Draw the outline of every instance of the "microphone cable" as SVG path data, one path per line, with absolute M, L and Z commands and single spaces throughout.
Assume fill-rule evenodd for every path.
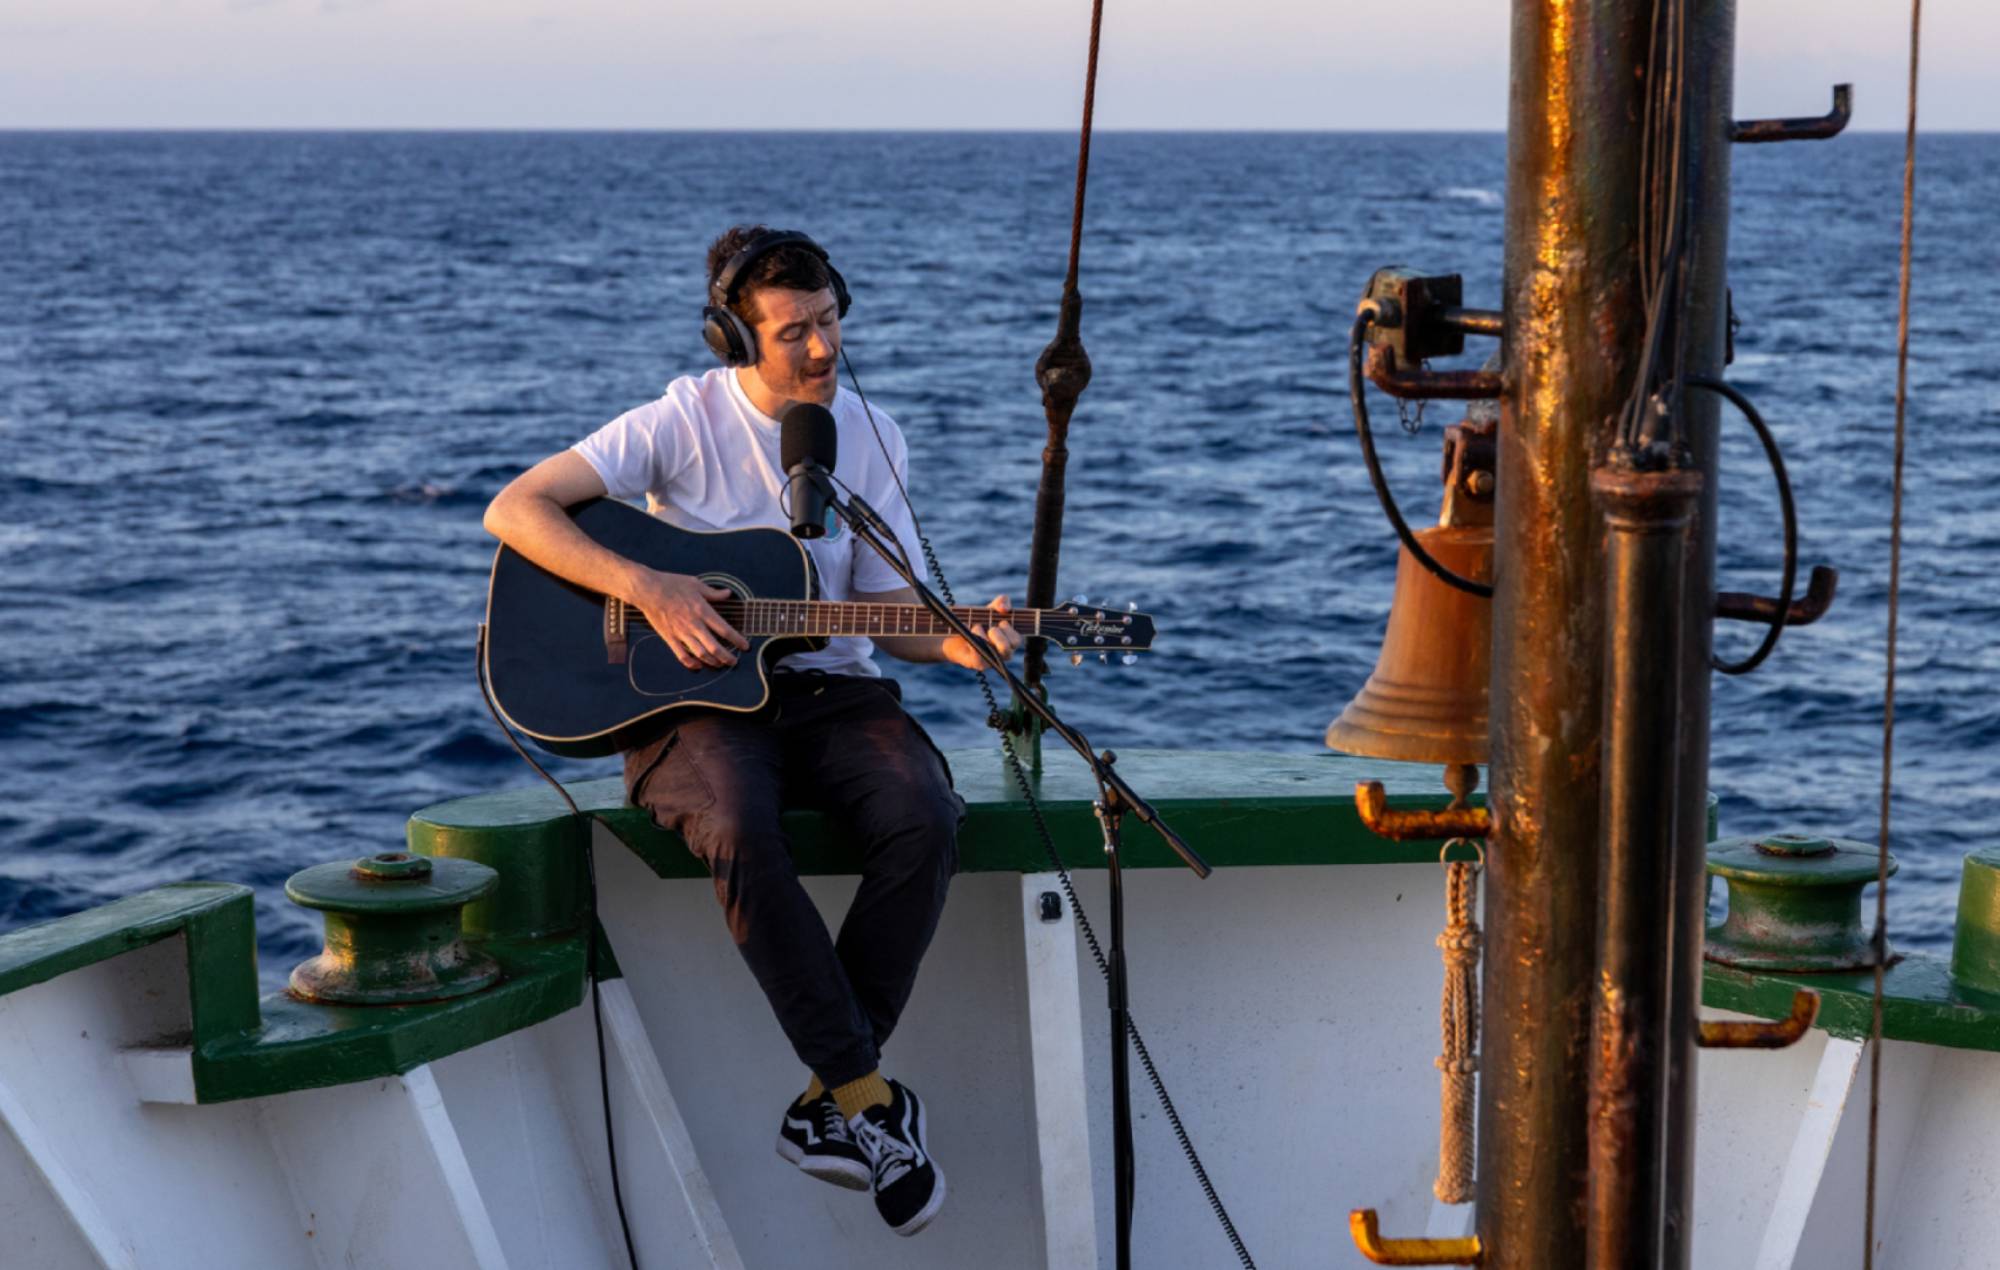
M 596 1046 L 601 1103 L 613 1198 L 629 1264 L 635 1270 L 640 1268 L 622 1195 L 608 1082 L 608 1066 L 599 985 L 598 942 L 598 892 L 590 824 L 601 824 L 616 837 L 617 833 L 602 817 L 582 812 L 570 793 L 525 749 L 497 710 L 486 671 L 487 624 L 479 624 L 476 649 L 477 676 L 486 708 L 517 754 L 556 791 L 573 816 L 584 823 L 584 859 L 589 909 L 589 925 L 583 934 L 586 941 L 586 972 L 589 982 Z
M 987 724 L 999 734 L 1007 766 L 1028 809 L 1047 858 L 1053 867 L 1079 930 L 1102 978 L 1109 984 L 1109 965 L 1088 917 L 1077 896 L 1069 870 L 1062 859 L 1030 781 L 1006 727 L 1006 717 L 985 669 L 974 670 L 988 709 Z M 1195 1178 L 1244 1270 L 1256 1270 L 1256 1265 L 1234 1225 L 1206 1169 L 1139 1032 L 1135 1019 L 1127 1010 L 1126 1029 L 1132 1046 Z M 878 424 L 844 347 L 839 352 L 856 396 L 860 400 L 904 506 L 909 513 L 930 573 L 947 605 L 957 606 L 955 597 L 884 440 Z

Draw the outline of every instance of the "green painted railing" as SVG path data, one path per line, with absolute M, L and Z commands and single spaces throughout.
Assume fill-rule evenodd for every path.
M 497 986 L 457 1000 L 400 1006 L 336 1007 L 305 1003 L 279 992 L 258 998 L 251 892 L 216 882 L 169 886 L 0 937 L 0 997 L 176 935 L 187 941 L 196 1096 L 208 1103 L 394 1075 L 561 1014 L 584 1000 L 584 828 L 547 788 L 527 788 L 454 800 L 419 811 L 408 823 L 409 846 L 420 854 L 479 859 L 502 873 L 498 891 L 465 910 L 465 930 L 504 970 Z M 1362 827 L 1353 803 L 1356 782 L 1381 779 L 1396 810 L 1442 806 L 1446 799 L 1435 768 L 1330 756 L 1144 751 L 1120 759 L 1121 771 L 1216 868 L 1434 862 L 1439 844 L 1382 842 Z M 1025 803 L 992 751 L 950 755 L 969 813 L 960 840 L 961 869 L 968 872 L 1038 872 L 1049 867 Z M 1890 971 L 1886 1032 L 1897 1039 L 2000 1051 L 2000 1013 L 1961 992 L 1941 958 L 1912 953 Z M 1795 985 L 1822 990 L 1821 1026 L 1846 1036 L 1866 1033 L 1868 975 L 1757 975 L 1710 966 L 1703 999 L 1710 1005 L 1778 1018 L 1788 1011 Z M 1094 788 L 1074 758 L 1052 754 L 1037 790 L 1058 849 L 1072 870 L 1103 867 L 1098 825 L 1089 808 Z M 615 779 L 571 785 L 572 794 L 663 879 L 706 876 L 677 839 L 625 804 Z M 802 874 L 852 873 L 856 860 L 820 816 L 801 813 L 786 818 Z M 1181 867 L 1145 827 L 1127 820 L 1126 864 L 1137 869 Z M 601 942 L 601 963 L 616 966 Z

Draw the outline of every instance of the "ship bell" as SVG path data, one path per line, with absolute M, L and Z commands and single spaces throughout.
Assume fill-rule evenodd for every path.
M 1328 747 L 1360 756 L 1440 764 L 1481 764 L 1487 761 L 1491 599 L 1455 588 L 1429 571 L 1405 548 L 1401 548 L 1387 628 L 1376 664 L 1365 684 L 1326 730 Z M 1470 581 L 1491 584 L 1493 554 L 1494 422 L 1474 414 L 1446 431 L 1443 473 L 1444 499 L 1438 525 L 1412 531 L 1420 546 L 1441 566 Z

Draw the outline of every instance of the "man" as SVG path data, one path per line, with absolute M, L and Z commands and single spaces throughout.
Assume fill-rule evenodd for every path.
M 783 1115 L 778 1152 L 814 1177 L 873 1193 L 879 1213 L 898 1234 L 915 1234 L 939 1211 L 946 1185 L 927 1149 L 924 1106 L 910 1089 L 881 1075 L 879 1054 L 910 994 L 956 866 L 955 834 L 963 809 L 941 755 L 900 705 L 900 687 L 879 675 L 868 638 L 832 638 L 824 649 L 781 658 L 772 675 L 772 700 L 760 712 L 672 711 L 666 732 L 624 752 L 627 796 L 681 836 L 711 872 L 731 933 L 811 1079 Z M 822 250 L 804 235 L 739 225 L 710 246 L 704 337 L 726 365 L 672 381 L 661 398 L 621 415 L 572 448 L 545 459 L 501 490 L 484 516 L 487 529 L 528 559 L 576 584 L 631 602 L 686 667 L 731 666 L 748 643 L 711 605 L 729 594 L 692 576 L 655 572 L 598 546 L 576 528 L 563 509 L 592 497 L 647 498 L 651 510 L 685 529 L 787 527 L 778 417 L 794 402 L 829 406 L 838 428 L 836 476 L 882 514 L 911 560 L 921 556 L 904 494 L 905 441 L 893 421 L 838 388 L 836 372 L 848 292 Z M 835 939 L 799 884 L 778 818 L 781 806 L 821 807 L 854 838 L 863 860 L 861 885 Z M 914 604 L 910 588 L 842 526 L 808 542 L 825 599 Z M 882 637 L 873 642 L 903 660 L 982 666 L 978 650 L 956 637 Z M 974 633 L 1010 657 L 1021 638 L 1005 621 Z

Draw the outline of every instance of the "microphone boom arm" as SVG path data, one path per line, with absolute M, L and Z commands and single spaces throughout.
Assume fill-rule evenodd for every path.
M 1101 756 L 1094 752 L 1088 739 L 1058 716 L 1040 694 L 1029 690 L 998 650 L 972 632 L 941 599 L 917 577 L 893 532 L 858 494 L 843 499 L 822 471 L 814 474 L 830 506 L 852 531 L 905 580 L 924 607 L 978 652 L 989 668 L 1003 677 L 1026 707 L 1085 760 L 1098 784 L 1105 804 L 1130 814 L 1153 830 L 1196 876 L 1207 879 L 1213 869 L 1114 769 L 1115 755 L 1108 750 Z

